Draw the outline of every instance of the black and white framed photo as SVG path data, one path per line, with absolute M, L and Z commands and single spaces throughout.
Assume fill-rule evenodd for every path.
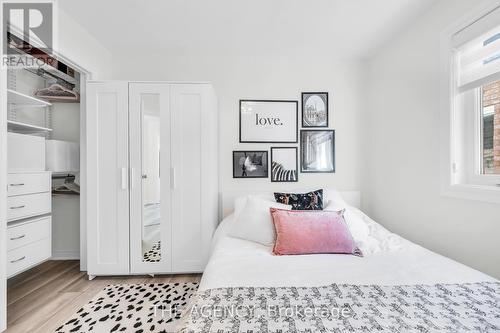
M 328 99 L 328 92 L 303 92 L 302 95 L 302 127 L 328 127 L 329 120 Z
M 233 151 L 233 178 L 268 178 L 268 151 Z
M 271 147 L 271 182 L 298 182 L 298 160 L 297 147 Z
M 298 143 L 298 101 L 276 100 L 240 100 L 239 127 L 240 132 L 239 143 Z
M 301 130 L 300 137 L 301 135 L 301 172 L 306 173 L 335 173 L 335 130 Z

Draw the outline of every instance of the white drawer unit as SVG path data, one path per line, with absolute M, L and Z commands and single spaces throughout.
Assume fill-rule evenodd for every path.
M 44 216 L 46 217 L 38 218 L 33 220 L 25 221 L 9 226 L 7 230 L 7 250 L 10 251 L 34 242 L 42 239 L 51 238 L 51 216 Z
M 19 219 L 26 218 L 38 215 L 46 214 L 51 212 L 51 192 L 41 193 L 24 195 L 9 197 L 7 199 L 7 217 L 8 221 L 11 221 Z
M 38 173 L 8 173 L 8 197 L 13 196 L 46 192 L 51 192 L 51 172 L 40 172 Z
M 51 257 L 51 237 L 42 239 L 7 252 L 7 276 L 11 277 L 44 261 Z

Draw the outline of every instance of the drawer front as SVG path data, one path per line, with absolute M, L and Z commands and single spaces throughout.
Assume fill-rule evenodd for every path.
M 13 250 L 7 252 L 7 276 L 9 277 L 13 276 L 22 271 L 40 263 L 50 258 L 51 256 L 51 238 L 46 238 Z
M 42 219 L 37 220 L 20 225 L 8 227 L 7 232 L 7 250 L 9 251 L 21 247 L 39 240 L 47 238 L 51 238 L 51 217 L 47 217 Z
M 45 192 L 51 192 L 51 180 L 50 173 L 21 173 L 17 174 L 8 174 L 8 196 L 12 196 Z
M 11 197 L 7 197 L 7 217 L 9 221 L 49 213 L 51 212 L 51 192 L 47 192 L 45 193 L 24 195 Z

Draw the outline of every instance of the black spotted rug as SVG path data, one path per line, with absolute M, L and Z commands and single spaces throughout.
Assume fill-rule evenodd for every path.
M 55 332 L 95 332 L 99 333 L 110 332 L 134 332 L 138 333 L 155 332 L 167 333 L 176 332 L 182 313 L 186 308 L 189 300 L 197 290 L 198 283 L 141 284 L 130 284 L 110 285 L 106 287 L 92 300 L 71 317 L 65 324 L 58 328 Z

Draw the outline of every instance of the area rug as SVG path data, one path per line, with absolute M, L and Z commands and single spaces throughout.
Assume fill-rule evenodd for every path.
M 199 283 L 171 283 L 163 284 L 128 284 L 110 285 L 106 287 L 93 299 L 86 305 L 76 312 L 65 324 L 58 328 L 55 332 L 134 332 L 138 333 L 153 332 L 167 333 L 176 332 L 182 313 L 188 304 L 189 300 L 197 290 Z

